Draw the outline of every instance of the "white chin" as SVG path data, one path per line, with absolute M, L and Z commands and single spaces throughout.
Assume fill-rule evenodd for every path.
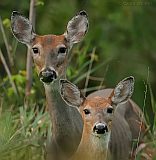
M 96 133 L 92 133 L 92 135 L 98 138 L 102 138 L 105 139 L 106 138 L 107 140 L 107 137 L 110 137 L 110 132 L 108 132 L 106 133 L 100 134 Z

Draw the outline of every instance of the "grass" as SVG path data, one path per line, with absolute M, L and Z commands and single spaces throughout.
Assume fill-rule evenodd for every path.
M 3 160 L 22 160 L 20 159 L 27 160 L 42 160 L 44 159 L 44 155 L 45 141 L 47 137 L 50 133 L 50 126 L 49 117 L 48 113 L 43 111 L 44 110 L 33 109 L 36 107 L 32 106 L 31 105 L 32 108 L 28 110 L 24 106 L 17 108 L 16 109 L 11 107 L 6 110 L 3 110 L 3 106 L 1 104 L 0 129 L 0 159 Z

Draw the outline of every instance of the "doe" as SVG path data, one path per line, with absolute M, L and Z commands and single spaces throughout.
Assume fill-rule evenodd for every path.
M 114 118 L 117 105 L 125 102 L 130 98 L 133 92 L 134 84 L 134 78 L 131 76 L 124 79 L 120 82 L 118 84 L 110 95 L 107 99 L 97 96 L 90 98 L 86 98 L 82 96 L 78 88 L 73 84 L 66 80 L 62 80 L 61 83 L 62 87 L 61 88 L 61 93 L 63 98 L 67 104 L 73 106 L 77 107 L 79 111 L 81 114 L 84 124 L 83 132 L 81 141 L 77 151 L 73 157 L 72 160 L 102 160 L 111 159 L 111 153 L 109 149 L 110 140 L 112 127 L 112 122 Z
M 40 79 L 43 83 L 45 88 L 46 100 L 51 119 L 52 125 L 52 135 L 51 140 L 47 148 L 47 154 L 46 159 L 50 160 L 54 159 L 59 160 L 65 160 L 69 158 L 76 150 L 80 142 L 81 137 L 82 133 L 82 125 L 83 127 L 81 116 L 75 108 L 67 106 L 63 100 L 60 94 L 60 79 L 66 77 L 66 70 L 68 63 L 68 58 L 69 52 L 73 45 L 74 44 L 80 42 L 84 37 L 88 29 L 88 17 L 85 11 L 81 11 L 76 15 L 68 22 L 66 31 L 60 35 L 48 34 L 50 35 L 37 35 L 33 30 L 32 25 L 29 20 L 18 12 L 14 11 L 11 16 L 11 24 L 12 32 L 19 42 L 26 44 L 32 51 L 32 56 Z

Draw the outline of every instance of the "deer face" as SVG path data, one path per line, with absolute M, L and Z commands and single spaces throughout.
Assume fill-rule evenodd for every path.
M 80 12 L 69 21 L 67 25 L 67 29 L 64 34 L 60 35 L 52 35 L 54 34 L 48 35 L 40 36 L 35 33 L 34 32 L 31 24 L 28 19 L 23 16 L 19 13 L 15 11 L 12 13 L 11 20 L 11 25 L 12 31 L 14 35 L 20 42 L 25 44 L 31 48 L 32 52 L 32 56 L 39 75 L 41 81 L 47 84 L 51 83 L 54 80 L 61 77 L 65 75 L 66 67 L 67 67 L 68 59 L 67 60 L 69 50 L 71 49 L 74 43 L 77 43 L 81 41 L 84 37 L 88 29 L 88 20 L 87 15 L 85 11 Z
M 100 137 L 104 137 L 102 138 L 108 141 L 111 131 L 111 123 L 113 119 L 113 114 L 118 104 L 123 103 L 128 100 L 131 96 L 133 92 L 134 83 L 134 79 L 133 77 L 129 77 L 118 83 L 113 92 L 111 94 L 108 99 L 105 99 L 101 97 L 86 98 L 82 96 L 79 90 L 76 86 L 69 82 L 65 80 L 61 80 L 61 92 L 62 96 L 65 101 L 69 105 L 77 107 L 82 116 L 82 118 L 84 122 L 84 129 L 83 134 L 87 137 L 93 136 Z
M 97 136 L 107 135 L 110 134 L 111 130 L 111 124 L 113 117 L 113 108 L 111 105 L 111 101 L 106 99 L 104 99 L 100 97 L 95 97 L 91 99 L 86 99 L 85 101 L 79 109 L 80 112 L 82 116 L 86 130 L 86 131 L 92 135 Z
M 32 44 L 32 51 L 33 59 L 35 64 L 41 81 L 47 84 L 60 77 L 64 75 L 66 68 L 67 58 L 69 47 L 69 45 L 64 35 L 57 36 L 55 35 L 47 35 L 45 36 L 36 36 Z

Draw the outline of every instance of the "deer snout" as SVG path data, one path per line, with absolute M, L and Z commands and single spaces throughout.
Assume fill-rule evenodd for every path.
M 47 68 L 43 70 L 39 73 L 40 80 L 45 83 L 50 83 L 57 78 L 57 75 L 55 71 L 49 68 Z
M 106 124 L 102 123 L 98 123 L 94 125 L 96 126 L 93 127 L 93 132 L 97 134 L 104 134 L 108 132 L 108 128 Z

